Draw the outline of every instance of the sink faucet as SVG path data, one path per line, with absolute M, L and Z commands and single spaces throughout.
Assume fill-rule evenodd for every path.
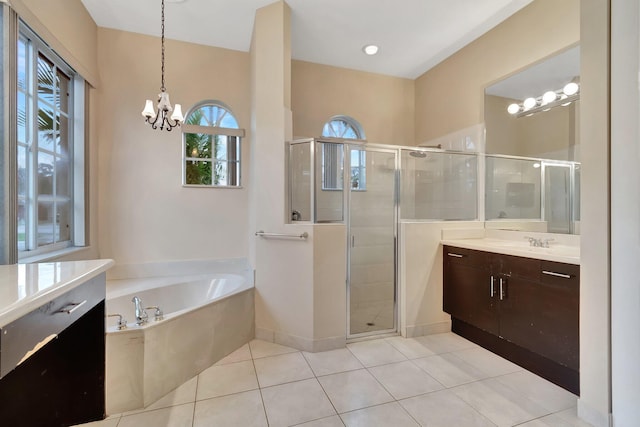
M 555 239 L 543 239 L 541 238 L 539 239 L 531 237 L 525 236 L 524 238 L 529 240 L 530 246 L 546 248 L 549 248 L 549 243 Z
M 135 296 L 131 299 L 135 306 L 135 310 L 136 324 L 138 325 L 142 325 L 147 322 L 148 318 L 148 314 L 146 312 L 144 308 L 142 308 L 142 302 L 140 298 L 136 296 Z

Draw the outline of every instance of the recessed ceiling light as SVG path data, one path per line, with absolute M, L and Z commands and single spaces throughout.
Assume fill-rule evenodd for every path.
M 372 45 L 367 45 L 363 47 L 363 50 L 365 54 L 370 55 L 374 55 L 378 53 L 379 49 L 380 48 L 376 45 L 370 44 Z

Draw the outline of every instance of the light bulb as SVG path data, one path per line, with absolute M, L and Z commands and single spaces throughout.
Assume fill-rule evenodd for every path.
M 545 105 L 549 103 L 554 102 L 557 98 L 557 94 L 553 91 L 548 91 L 544 93 L 542 97 L 542 105 Z
M 534 163 L 533 166 L 533 168 L 537 168 L 536 169 L 541 167 L 541 164 L 539 163 Z
M 564 86 L 563 91 L 565 94 L 569 96 L 574 95 L 579 92 L 579 86 L 578 84 L 574 82 L 570 82 Z
M 507 110 L 509 114 L 513 115 L 517 114 L 520 110 L 520 106 L 518 104 L 514 103 L 513 103 L 508 106 Z
M 537 104 L 537 102 L 535 98 L 531 97 L 527 98 L 523 101 L 524 111 L 526 111 L 536 106 Z

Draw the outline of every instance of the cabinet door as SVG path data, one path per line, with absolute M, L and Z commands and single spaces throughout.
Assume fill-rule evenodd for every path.
M 541 262 L 538 280 L 517 276 L 505 277 L 505 294 L 500 304 L 500 336 L 511 342 L 577 371 L 579 366 L 579 280 L 577 276 L 579 267 L 555 263 Z
M 444 272 L 443 309 L 453 317 L 494 334 L 498 334 L 498 314 L 494 299 L 491 295 L 490 273 L 488 267 L 479 266 L 473 259 L 464 259 L 467 257 L 471 258 L 477 254 L 467 251 L 463 252 L 453 248 L 445 248 L 444 255 Z M 455 255 L 462 255 L 461 258 Z

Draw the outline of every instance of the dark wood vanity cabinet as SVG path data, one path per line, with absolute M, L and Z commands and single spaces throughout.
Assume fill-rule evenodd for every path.
M 443 258 L 444 268 L 443 309 L 452 316 L 452 330 L 570 390 L 575 393 L 579 393 L 579 266 L 561 263 L 447 246 L 444 246 Z

